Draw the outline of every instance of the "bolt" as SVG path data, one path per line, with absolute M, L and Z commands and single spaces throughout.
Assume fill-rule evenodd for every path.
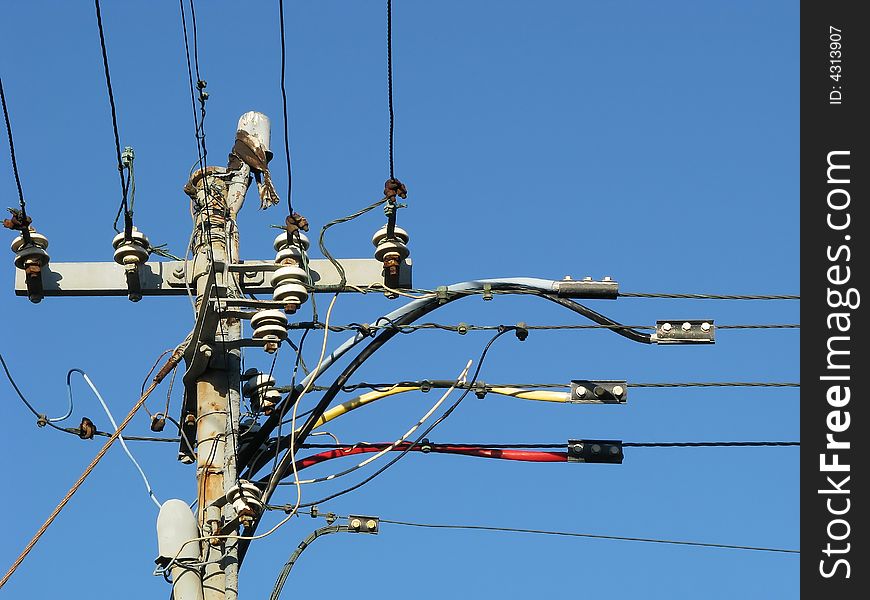
M 461 335 L 465 335 L 468 331 L 468 324 L 463 322 L 458 324 L 457 328 L 457 332 Z
M 182 267 L 178 267 L 173 270 L 173 276 L 178 279 L 179 279 L 183 278 L 184 274 L 184 270 Z
M 601 449 L 600 445 L 596 444 L 593 444 L 591 449 L 594 454 L 598 454 L 601 450 Z
M 583 444 L 577 443 L 572 446 L 572 450 L 576 453 L 581 453 L 583 449 Z
M 669 333 L 672 329 L 672 325 L 669 323 L 664 323 L 661 327 L 662 332 Z
M 385 270 L 392 276 L 398 275 L 398 270 L 400 261 L 400 257 L 398 254 L 390 253 L 385 256 L 383 262 Z
M 593 392 L 597 397 L 601 397 L 606 394 L 606 389 L 601 386 L 596 386 L 593 388 Z
M 583 278 L 583 281 L 591 281 L 593 280 L 591 276 L 588 276 Z
M 708 332 L 711 328 L 711 327 L 710 323 L 706 322 L 703 322 L 701 325 L 701 330 L 705 332 Z
M 206 358 L 210 358 L 212 355 L 212 351 L 211 347 L 206 344 L 204 344 L 200 346 L 199 350 Z
M 604 282 L 610 282 L 612 281 L 612 277 L 610 276 L 605 276 L 603 279 Z
M 373 531 L 376 529 L 377 523 L 375 520 L 371 519 L 366 522 L 366 527 L 369 531 Z
M 284 306 L 284 310 L 286 314 L 294 314 L 298 309 L 300 305 L 297 303 L 289 303 Z
M 188 413 L 185 417 L 185 425 L 194 425 L 196 422 L 196 418 L 194 414 L 192 413 Z
M 572 279 L 570 275 L 565 275 L 563 279 L 565 281 L 571 281 Z
M 616 446 L 611 446 L 610 449 L 610 454 L 613 455 L 618 455 L 619 453 L 619 448 Z
M 583 386 L 578 386 L 575 390 L 575 394 L 578 398 L 582 398 L 586 396 L 587 392 L 587 389 Z
M 253 517 L 249 515 L 243 515 L 238 518 L 240 522 L 243 526 L 248 527 L 253 523 Z
M 683 331 L 687 331 L 686 332 L 690 331 L 692 327 L 691 323 L 687 322 L 684 322 L 681 327 Z
M 271 341 L 265 343 L 263 347 L 266 353 L 272 354 L 276 352 L 279 346 L 279 343 Z
M 351 528 L 357 530 L 361 527 L 361 523 L 360 519 L 355 518 L 351 520 L 350 525 Z
M 249 271 L 244 273 L 244 277 L 251 279 L 255 278 L 256 276 L 256 272 L 254 271 Z
M 618 398 L 622 396 L 625 392 L 625 390 L 622 385 L 617 385 L 613 387 L 612 392 L 614 396 Z

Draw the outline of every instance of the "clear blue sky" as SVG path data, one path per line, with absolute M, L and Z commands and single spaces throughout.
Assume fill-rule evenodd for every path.
M 798 293 L 798 269 L 798 2 L 428 2 L 395 0 L 396 174 L 410 189 L 399 223 L 410 231 L 415 284 L 425 287 L 496 276 L 613 276 L 626 292 Z M 799 547 L 798 449 L 627 449 L 624 465 L 533 464 L 411 454 L 371 484 L 322 508 L 415 521 L 480 524 L 789 548 Z M 335 536 L 317 541 L 298 562 L 284 593 L 356 597 L 543 598 L 566 594 L 615 598 L 797 598 L 799 558 L 790 555 L 504 534 L 384 528 L 379 537 Z M 55 261 L 109 261 L 119 186 L 93 5 L 87 2 L 5 4 L 0 55 L 28 208 Z M 295 206 L 316 228 L 378 199 L 388 173 L 384 2 L 287 2 L 288 86 Z M 74 366 L 88 371 L 119 418 L 126 413 L 157 354 L 183 340 L 192 323 L 188 299 L 50 298 L 35 306 L 12 294 L 12 253 L 6 253 L 2 268 L 3 354 L 28 397 L 50 416 L 66 411 L 65 373 Z M 136 224 L 155 242 L 183 254 L 191 226 L 183 185 L 196 156 L 178 4 L 105 1 L 103 12 L 122 142 L 136 148 Z M 473 395 L 430 437 L 445 442 L 561 442 L 572 436 L 631 441 L 796 440 L 799 432 L 798 390 L 634 390 L 626 406 L 563 406 Z M 3 591 L 4 597 L 156 598 L 169 592 L 161 578 L 152 577 L 156 511 L 119 446 L 99 466 Z M 713 347 L 641 346 L 604 331 L 534 332 L 523 345 L 510 335 L 496 343 L 480 377 L 487 382 L 566 382 L 573 378 L 625 379 L 633 382 L 798 380 L 798 331 L 721 331 Z M 282 195 L 287 186 L 281 147 L 277 2 L 220 2 L 197 3 L 201 70 L 210 94 L 206 127 L 211 164 L 224 164 L 239 114 L 256 109 L 273 117 L 274 178 Z M 0 561 L 4 571 L 102 444 L 40 428 L 3 382 L 0 452 L 6 475 L 5 526 Z M 422 331 L 393 341 L 353 378 L 357 381 L 452 377 L 481 350 L 489 335 Z M 653 325 L 656 319 L 711 318 L 722 324 L 797 323 L 799 303 L 622 299 L 589 304 L 624 322 Z M 432 315 L 442 323 L 583 323 L 574 314 L 531 297 L 499 297 L 493 302 L 461 300 Z M 337 421 L 332 431 L 344 441 L 394 439 L 422 414 L 435 398 L 411 393 L 381 402 Z M 266 598 L 281 566 L 300 540 L 322 523 L 303 516 L 254 546 L 241 575 L 241 598 Z M 131 443 L 161 499 L 194 497 L 194 469 L 175 461 L 175 445 Z M 240 218 L 243 258 L 267 258 L 285 206 L 259 213 L 253 191 Z M 339 257 L 370 257 L 370 237 L 384 219 L 376 213 L 330 232 L 329 247 Z M 399 304 L 372 296 L 339 298 L 335 322 L 370 321 Z M 110 425 L 80 381 L 72 427 L 86 414 L 103 430 Z M 0 151 L 0 192 L 9 207 L 17 202 L 8 154 Z M 291 354 L 282 352 L 277 369 L 281 383 L 289 382 Z M 268 369 L 268 356 L 248 351 L 246 363 Z M 143 412 L 128 432 L 149 432 Z M 349 482 L 305 492 L 309 500 Z M 158 392 L 149 405 L 157 411 L 166 395 Z M 293 500 L 288 488 L 275 501 Z M 179 412 L 179 385 L 171 409 Z

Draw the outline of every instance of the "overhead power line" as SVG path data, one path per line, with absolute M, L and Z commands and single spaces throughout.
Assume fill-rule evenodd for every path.
M 451 530 L 470 530 L 515 533 L 569 537 L 576 537 L 620 541 L 627 541 L 685 546 L 711 548 L 758 551 L 793 554 L 799 554 L 801 550 L 771 547 L 713 543 L 653 538 L 608 535 L 574 532 L 476 525 L 444 524 L 421 523 L 386 519 L 381 518 L 379 523 L 412 527 Z
M 129 208 L 127 198 L 129 181 L 124 176 L 125 169 L 122 158 L 116 106 L 111 81 L 107 52 L 99 0 L 95 0 L 95 7 L 105 78 L 110 106 L 117 162 L 122 195 L 120 209 L 124 211 L 125 221 L 124 233 L 129 237 L 132 230 L 132 213 Z
M 619 292 L 619 297 L 648 298 L 687 299 L 734 300 L 800 300 L 800 295 L 795 295 L 770 294 L 756 295 L 730 294 L 712 294 L 690 293 L 651 293 L 629 292 Z
M 566 442 L 560 443 L 516 443 L 512 444 L 498 443 L 492 444 L 470 443 L 417 443 L 413 445 L 404 444 L 396 449 L 403 450 L 410 446 L 412 450 L 426 452 L 431 451 L 436 452 L 441 449 L 446 451 L 470 449 L 562 449 L 566 448 Z M 710 441 L 694 442 L 622 442 L 623 447 L 645 447 L 649 448 L 660 447 L 800 447 L 800 441 Z M 354 444 L 305 443 L 301 447 L 312 449 L 331 449 L 346 450 L 348 455 L 358 449 L 376 449 L 387 447 L 389 443 L 358 442 Z
M 2 101 L 2 107 L 10 151 L 11 162 L 19 198 L 19 203 L 24 230 L 27 230 L 28 222 L 26 211 L 26 202 L 24 197 L 18 169 L 10 117 L 7 105 L 5 93 L 2 82 L 2 78 L 0 78 L 0 101 Z

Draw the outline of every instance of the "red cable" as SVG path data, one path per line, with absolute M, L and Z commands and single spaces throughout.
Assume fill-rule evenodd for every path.
M 531 462 L 567 462 L 567 452 L 536 451 L 511 449 L 493 449 L 453 445 L 446 445 L 430 444 L 425 447 L 427 452 L 438 453 L 457 454 L 485 458 Z M 329 460 L 358 454 L 378 452 L 390 446 L 387 442 L 378 444 L 368 444 L 364 446 L 350 446 L 329 450 L 300 459 L 296 461 L 296 470 L 298 471 Z M 405 443 L 394 446 L 390 451 L 403 451 L 409 448 L 409 444 Z M 410 449 L 414 452 L 423 452 L 424 446 L 417 445 Z

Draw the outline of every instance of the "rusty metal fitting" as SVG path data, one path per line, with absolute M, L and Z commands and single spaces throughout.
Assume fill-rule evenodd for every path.
M 390 178 L 385 181 L 384 195 L 386 199 L 395 200 L 396 196 L 404 199 L 407 197 L 407 188 L 402 182 L 394 178 Z
M 384 256 L 383 262 L 384 268 L 387 273 L 392 276 L 398 275 L 398 272 L 401 261 L 401 255 L 395 252 L 392 252 Z

